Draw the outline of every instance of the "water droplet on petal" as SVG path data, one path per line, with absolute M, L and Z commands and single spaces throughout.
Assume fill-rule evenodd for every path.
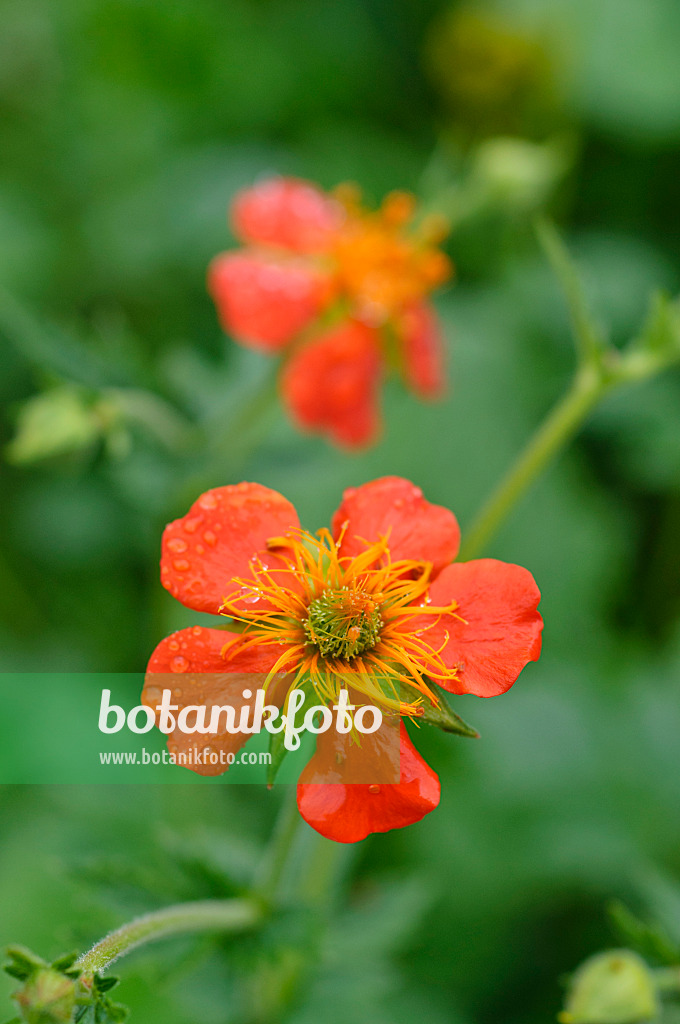
M 160 700 L 161 696 L 161 691 L 156 687 L 147 687 L 144 692 L 144 697 L 147 702 L 154 702 Z
M 170 551 L 177 554 L 185 552 L 187 549 L 187 542 L 181 538 L 177 537 L 169 540 L 167 546 Z
M 184 559 L 177 559 L 173 561 L 173 565 L 174 569 L 178 572 L 185 572 L 191 567 L 188 561 Z
M 184 520 L 184 530 L 189 533 L 194 533 L 201 522 L 201 518 L 192 518 Z
M 379 785 L 369 785 L 368 790 L 370 794 L 375 795 L 379 794 L 381 791 L 381 789 Z
M 174 652 L 179 651 L 180 647 L 178 640 L 170 640 L 168 644 L 168 649 Z
M 192 634 L 197 637 L 201 635 L 202 631 L 202 629 L 200 626 L 196 626 L 192 628 Z
M 199 555 L 203 555 L 205 552 L 205 548 L 201 545 L 197 545 L 196 550 L 196 551 Z
M 188 670 L 189 664 L 186 658 L 180 655 L 178 655 L 172 659 L 170 665 L 172 672 L 180 673 Z
M 207 531 L 203 534 L 203 538 L 206 544 L 213 546 L 216 544 L 217 539 L 215 535 L 212 531 Z
M 207 492 L 199 498 L 198 503 L 201 508 L 209 510 L 217 507 L 218 503 L 217 497 L 211 492 Z

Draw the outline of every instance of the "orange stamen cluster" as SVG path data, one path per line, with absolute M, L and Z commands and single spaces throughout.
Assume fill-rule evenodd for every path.
M 357 194 L 346 188 L 338 191 L 338 197 L 345 207 L 347 215 L 334 240 L 333 251 L 339 289 L 352 300 L 360 318 L 377 327 L 409 305 L 418 301 L 450 276 L 452 268 L 449 259 L 435 246 L 447 231 L 440 221 L 424 220 L 417 229 L 412 224 L 415 208 L 415 198 L 405 192 L 393 192 L 387 196 L 378 211 L 367 211 L 360 206 Z
M 304 531 L 271 539 L 266 547 L 276 554 L 280 568 L 269 569 L 260 557 L 254 560 L 252 578 L 233 580 L 239 588 L 224 599 L 220 612 L 244 626 L 242 634 L 221 652 L 227 660 L 247 648 L 265 645 L 286 647 L 271 669 L 267 682 L 278 672 L 293 673 L 293 687 L 309 679 L 322 703 L 335 702 L 341 690 L 350 687 L 376 704 L 405 715 L 418 716 L 423 697 L 436 704 L 437 699 L 428 682 L 455 681 L 457 670 L 446 667 L 438 650 L 428 643 L 427 634 L 443 615 L 455 614 L 457 603 L 435 608 L 427 602 L 432 564 L 410 560 L 391 560 L 387 539 L 382 538 L 352 558 L 341 554 L 342 534 L 336 543 L 329 531 L 321 530 L 316 536 Z M 406 684 L 423 696 L 404 701 L 401 685 Z M 418 629 L 411 628 L 413 618 L 419 617 Z M 257 602 L 260 607 L 247 609 L 247 602 Z M 424 627 L 422 619 L 432 618 Z

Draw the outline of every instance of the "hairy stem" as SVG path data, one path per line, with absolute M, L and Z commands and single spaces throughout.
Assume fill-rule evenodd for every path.
M 235 900 L 198 901 L 175 905 L 137 918 L 108 934 L 79 959 L 76 964 L 84 973 L 100 972 L 121 956 L 144 943 L 185 932 L 210 931 L 242 932 L 255 926 L 261 918 L 261 911 L 253 901 Z

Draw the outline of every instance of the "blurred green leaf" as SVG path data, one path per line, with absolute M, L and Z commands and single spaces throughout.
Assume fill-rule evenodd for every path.
M 82 394 L 71 388 L 66 387 L 51 389 L 28 400 L 20 409 L 15 437 L 5 449 L 8 460 L 17 464 L 28 463 L 65 454 L 80 452 L 89 448 L 101 435 L 102 427 L 89 402 Z

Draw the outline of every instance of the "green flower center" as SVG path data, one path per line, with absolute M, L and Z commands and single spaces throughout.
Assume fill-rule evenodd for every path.
M 345 586 L 340 588 L 327 590 L 311 601 L 308 607 L 308 618 L 302 623 L 309 642 L 317 647 L 322 657 L 350 660 L 377 645 L 383 624 L 378 597 L 362 590 Z

